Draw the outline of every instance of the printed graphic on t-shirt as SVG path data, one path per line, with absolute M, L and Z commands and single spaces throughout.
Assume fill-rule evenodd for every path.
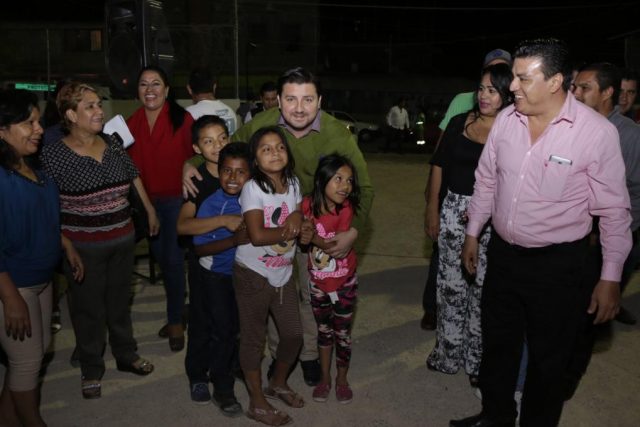
M 337 259 L 334 258 L 325 253 L 322 249 L 314 246 L 309 254 L 312 266 L 311 275 L 318 279 L 342 277 L 346 276 L 348 272 L 347 258 Z M 318 235 L 324 239 L 328 239 L 334 237 L 336 233 L 334 232 L 327 232 L 321 223 L 316 223 L 315 227 Z
M 257 258 L 264 263 L 267 268 L 277 268 L 292 264 L 292 257 L 286 258 L 283 256 L 295 248 L 295 238 L 294 240 L 279 242 L 273 245 L 263 247 L 265 251 L 264 255 Z M 289 215 L 289 209 L 286 203 L 282 202 L 281 206 L 264 206 L 264 223 L 266 228 L 271 228 L 283 225 L 286 219 Z

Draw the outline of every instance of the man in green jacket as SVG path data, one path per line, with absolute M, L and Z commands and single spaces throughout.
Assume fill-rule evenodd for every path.
M 332 116 L 321 110 L 321 89 L 317 79 L 311 72 L 299 67 L 285 72 L 278 80 L 278 97 L 279 109 L 274 108 L 260 113 L 239 129 L 232 137 L 233 141 L 248 141 L 255 131 L 266 126 L 280 125 L 284 130 L 295 161 L 295 172 L 300 182 L 303 194 L 309 194 L 313 187 L 313 178 L 319 159 L 331 153 L 338 153 L 349 158 L 355 166 L 361 189 L 361 203 L 351 229 L 347 232 L 339 234 L 332 239 L 336 244 L 332 249 L 326 252 L 335 258 L 342 258 L 349 252 L 366 221 L 372 204 L 374 193 L 369 176 L 366 163 L 354 137 L 344 125 Z M 305 382 L 312 387 L 319 382 L 321 373 L 318 360 L 317 341 L 317 328 L 310 304 L 306 254 L 298 254 L 298 283 L 301 294 L 300 311 L 303 326 L 304 342 L 300 357 Z M 277 336 L 274 326 L 269 328 L 269 347 L 274 358 Z M 183 182 L 184 186 L 191 189 L 191 177 L 196 169 L 187 167 Z

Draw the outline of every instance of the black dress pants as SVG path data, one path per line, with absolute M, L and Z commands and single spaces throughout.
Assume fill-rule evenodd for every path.
M 539 248 L 524 248 L 508 244 L 495 231 L 488 247 L 488 268 L 484 284 L 481 306 L 482 312 L 483 356 L 480 371 L 480 386 L 483 397 L 483 411 L 487 417 L 496 420 L 513 420 L 517 417 L 514 395 L 525 336 L 528 344 L 529 359 L 520 417 L 520 425 L 541 427 L 558 425 L 563 403 L 563 380 L 586 306 L 583 297 L 582 278 L 587 256 L 587 239 Z

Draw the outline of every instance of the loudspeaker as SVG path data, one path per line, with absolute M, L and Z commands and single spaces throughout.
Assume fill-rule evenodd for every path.
M 174 50 L 164 14 L 162 2 L 157 0 L 108 0 L 105 4 L 105 60 L 106 70 L 112 85 L 112 91 L 122 96 L 136 97 L 136 78 L 141 68 L 148 65 L 154 65 L 163 68 L 171 77 L 174 60 Z

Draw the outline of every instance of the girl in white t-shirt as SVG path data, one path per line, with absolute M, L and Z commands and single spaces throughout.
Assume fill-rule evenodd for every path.
M 240 344 L 239 357 L 250 397 L 248 417 L 269 425 L 281 425 L 292 420 L 287 414 L 274 408 L 267 402 L 266 398 L 280 400 L 290 407 L 299 408 L 305 405 L 303 398 L 291 390 L 286 382 L 290 367 L 295 362 L 302 343 L 302 329 L 299 316 L 298 299 L 292 273 L 292 261 L 295 255 L 296 246 L 295 241 L 301 229 L 302 219 L 300 204 L 302 199 L 298 181 L 294 174 L 294 161 L 283 131 L 278 126 L 260 128 L 249 140 L 252 179 L 244 185 L 240 198 L 240 205 L 251 243 L 237 247 L 234 269 L 234 285 L 240 320 Z M 279 334 L 275 370 L 267 387 L 261 388 L 261 362 L 265 346 L 266 324 L 269 312 L 275 320 Z

